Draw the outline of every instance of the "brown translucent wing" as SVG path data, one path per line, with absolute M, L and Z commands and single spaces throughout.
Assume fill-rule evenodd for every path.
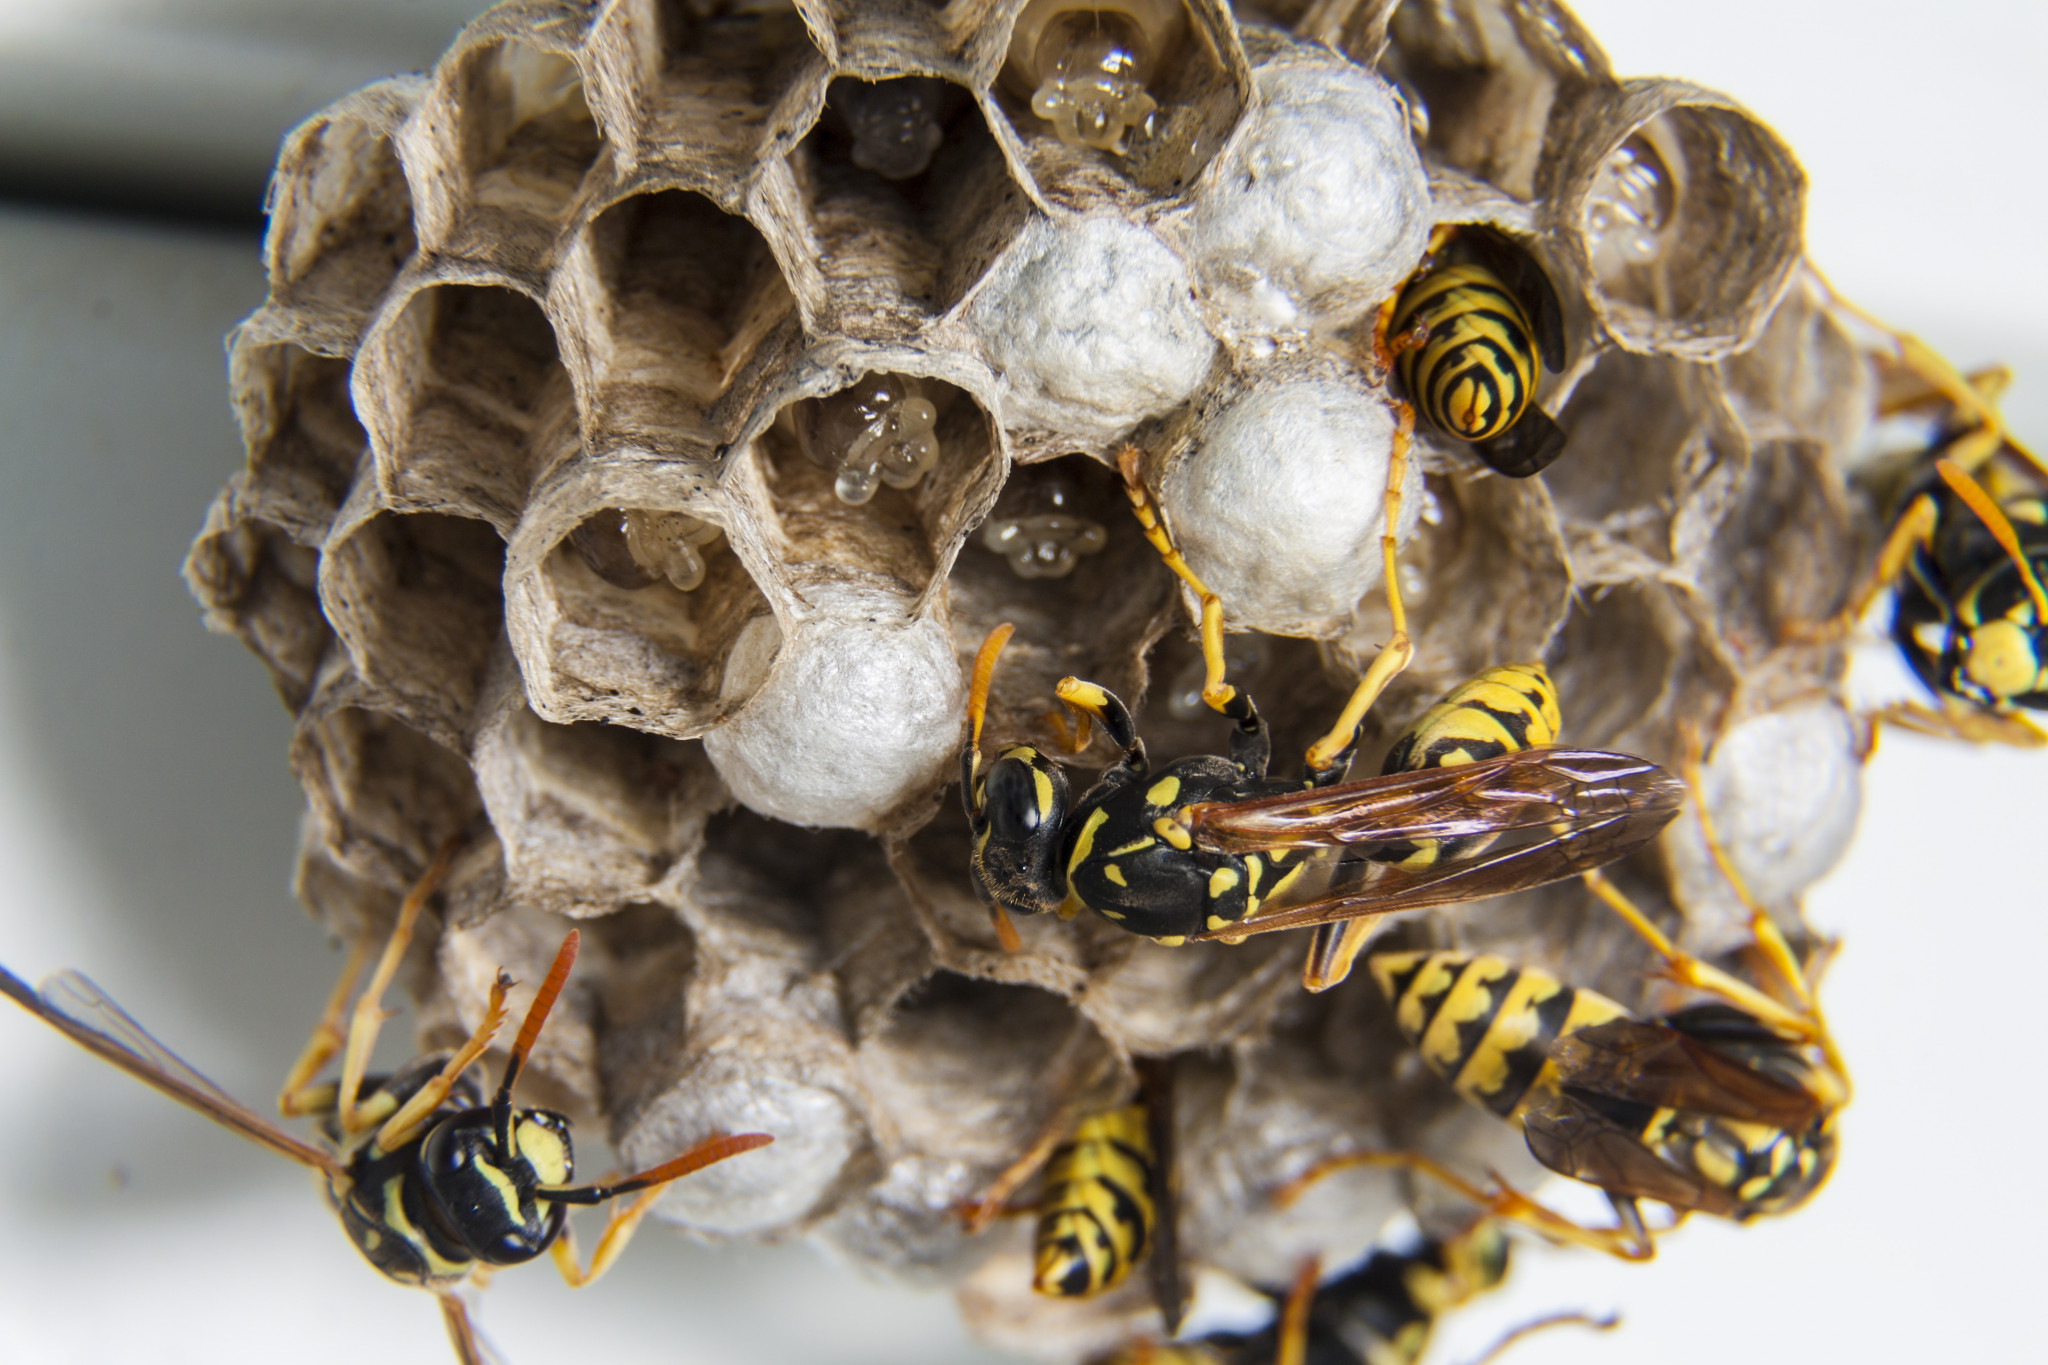
M 1175 1127 L 1174 1062 L 1171 1057 L 1140 1057 L 1133 1060 L 1140 1077 L 1140 1099 L 1146 1110 L 1148 1133 L 1153 1151 L 1151 1196 L 1154 1206 L 1154 1226 L 1147 1270 L 1153 1297 L 1169 1336 L 1178 1335 L 1190 1293 L 1179 1245 L 1179 1184 Z
M 1318 789 L 1308 789 L 1233 802 L 1202 803 L 1189 808 L 1190 833 L 1197 847 L 1213 853 L 1245 853 L 1285 848 L 1332 848 L 1544 829 L 1632 814 L 1668 823 L 1684 800 L 1684 786 L 1655 764 L 1630 756 L 1594 750 L 1534 748 L 1475 763 L 1386 774 Z
M 336 1157 L 295 1137 L 248 1109 L 166 1048 L 93 982 L 75 971 L 60 972 L 47 979 L 38 991 L 0 966 L 0 991 L 84 1048 L 217 1123 L 288 1158 L 333 1175 L 343 1170 Z
M 1650 1021 L 1618 1019 L 1559 1038 L 1549 1049 L 1565 1085 L 1657 1107 L 1684 1109 L 1793 1130 L 1803 1128 L 1820 1111 L 1820 1101 L 1804 1090 L 1779 1082 L 1675 1029 Z
M 1523 1115 L 1524 1137 L 1533 1156 L 1548 1169 L 1594 1186 L 1612 1195 L 1652 1199 L 1676 1208 L 1728 1216 L 1734 1207 L 1728 1193 L 1664 1161 L 1630 1133 L 1570 1094 L 1559 1094 Z
M 1197 843 L 1220 852 L 1280 847 L 1342 848 L 1469 835 L 1487 835 L 1489 840 L 1416 871 L 1375 864 L 1362 883 L 1198 937 L 1217 938 L 1294 929 L 1384 913 L 1468 902 L 1563 880 L 1614 861 L 1653 837 L 1677 813 L 1684 787 L 1655 765 L 1619 754 L 1536 749 L 1479 764 L 1395 774 L 1333 788 L 1194 808 L 1192 825 Z

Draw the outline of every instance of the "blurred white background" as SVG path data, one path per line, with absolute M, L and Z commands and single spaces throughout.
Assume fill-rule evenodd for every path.
M 204 635 L 175 570 L 209 498 L 241 456 L 224 397 L 220 336 L 262 297 L 252 213 L 276 139 L 300 116 L 365 79 L 429 62 L 476 6 L 459 0 L 0 0 L 0 194 L 0 317 L 0 958 L 26 977 L 79 965 L 228 1089 L 260 1103 L 272 1092 L 330 982 L 335 961 L 285 891 L 300 797 L 284 766 L 287 723 L 257 664 L 234 643 Z M 2033 859 L 2048 759 L 1888 736 L 1870 771 L 1863 830 L 1846 863 L 1813 897 L 1812 918 L 1846 940 L 1825 997 L 1858 1086 L 1833 1184 L 1800 1216 L 1742 1229 L 1696 1220 L 1647 1269 L 1525 1247 L 1509 1288 L 1449 1322 L 1437 1359 L 1469 1361 L 1510 1324 L 1563 1307 L 1621 1310 L 1626 1326 L 1606 1337 L 1559 1329 L 1516 1347 L 1517 1364 L 2040 1358 L 2035 1276 L 2048 1189 L 2030 1139 L 2048 1125 L 2032 985 L 2048 946 Z M 2037 447 L 2048 445 L 2048 267 L 2039 245 L 2048 203 L 2038 148 L 2048 129 L 2048 6 L 1964 0 L 1934 10 L 1896 0 L 1723 0 L 1708 6 L 1589 0 L 1575 7 L 1623 74 L 1676 74 L 1741 98 L 1789 140 L 1812 176 L 1808 241 L 1838 288 L 1969 366 L 2004 358 L 2019 376 L 2007 412 Z M 186 1115 L 12 1010 L 0 1026 L 0 1362 L 318 1361 L 446 1364 L 432 1301 L 385 1285 L 355 1256 L 301 1173 Z M 946 1298 L 875 1289 L 802 1248 L 708 1250 L 651 1228 L 603 1284 L 571 1297 L 545 1268 L 509 1274 L 485 1299 L 484 1327 L 513 1361 L 959 1365 L 997 1359 L 963 1341 Z M 27 197 L 177 216 L 142 218 L 26 206 Z M 1896 671 L 1877 648 L 1867 662 L 1880 683 Z

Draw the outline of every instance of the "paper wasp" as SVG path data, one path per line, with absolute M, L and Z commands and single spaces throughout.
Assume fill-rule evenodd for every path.
M 1074 913 L 1086 905 L 1122 927 L 1167 944 L 1360 921 L 1395 911 L 1451 904 L 1547 884 L 1607 864 L 1653 836 L 1679 809 L 1682 788 L 1656 765 L 1624 755 L 1550 747 L 1556 710 L 1541 711 L 1550 686 L 1537 664 L 1490 670 L 1445 700 L 1444 709 L 1484 711 L 1496 722 L 1483 743 L 1468 745 L 1463 724 L 1436 710 L 1395 750 L 1398 762 L 1419 765 L 1357 781 L 1343 782 L 1366 710 L 1393 672 L 1391 644 L 1368 671 L 1332 731 L 1311 746 L 1298 782 L 1269 778 L 1270 736 L 1250 697 L 1224 683 L 1221 605 L 1183 561 L 1154 515 L 1128 448 L 1121 462 L 1130 498 L 1149 539 L 1201 599 L 1206 702 L 1235 723 L 1227 754 L 1186 757 L 1153 769 L 1127 707 L 1105 688 L 1069 677 L 1055 691 L 1087 723 L 1099 722 L 1122 756 L 1076 801 L 1063 767 L 1034 746 L 1010 745 L 984 766 L 979 737 L 995 664 L 1011 630 L 999 626 L 981 647 L 970 688 L 968 743 L 962 757 L 963 795 L 973 834 L 969 873 L 1007 945 L 1016 939 L 1007 914 Z M 1341 980 L 1363 932 L 1321 935 L 1304 978 L 1316 990 Z M 1489 711 L 1472 698 L 1490 689 L 1512 699 Z
M 1377 1247 L 1358 1268 L 1318 1285 L 1315 1261 L 1306 1265 L 1269 1326 L 1254 1334 L 1213 1334 L 1193 1341 L 1169 1343 L 1138 1341 L 1097 1360 L 1096 1365 L 1415 1365 L 1424 1358 L 1439 1318 L 1502 1284 L 1508 1271 L 1510 1244 L 1499 1222 L 1482 1217 L 1447 1237 L 1420 1235 L 1405 1245 Z M 1573 1322 L 1604 1328 L 1615 1326 L 1615 1319 L 1594 1319 L 1581 1312 L 1549 1316 L 1517 1328 L 1482 1357 L 1482 1363 L 1532 1331 Z
M 1036 1214 L 1033 1289 L 1044 1295 L 1067 1298 L 1091 1297 L 1119 1286 L 1142 1260 L 1146 1262 L 1153 1297 L 1168 1332 L 1178 1331 L 1188 1295 L 1179 1255 L 1171 1058 L 1135 1058 L 1140 1087 L 1134 1102 L 1087 1114 L 1076 1123 L 1058 1122 L 1025 1155 L 998 1176 L 977 1204 L 966 1210 L 969 1231 L 977 1231 L 1005 1209 L 1008 1197 L 1043 1166 L 1042 1192 L 1028 1210 Z
M 1883 709 L 1877 719 L 1920 731 L 1984 742 L 2039 746 L 2048 736 L 2016 712 L 2048 708 L 2048 467 L 2013 437 L 1995 403 L 2010 376 L 2000 368 L 1966 378 L 1918 339 L 1892 331 L 1838 298 L 1837 303 L 1888 337 L 1897 354 L 1883 375 L 1895 392 L 1879 409 L 1879 417 L 1922 421 L 1924 434 L 1908 454 L 1885 499 L 1895 520 L 1870 574 L 1831 622 L 1795 633 L 1818 639 L 1846 633 L 1887 587 L 1895 591 L 1890 635 L 1911 670 L 1936 698 L 1938 708 L 1909 704 Z
M 1604 1190 L 1620 1219 L 1617 1228 L 1580 1227 L 1505 1186 L 1483 1191 L 1426 1156 L 1409 1152 L 1358 1152 L 1321 1162 L 1282 1190 L 1283 1204 L 1330 1170 L 1359 1164 L 1404 1166 L 1422 1171 L 1468 1195 L 1491 1215 L 1521 1221 L 1546 1236 L 1593 1247 L 1626 1259 L 1649 1259 L 1655 1250 L 1636 1201 L 1657 1200 L 1683 1216 L 1694 1211 L 1741 1221 L 1795 1210 L 1818 1190 L 1837 1159 L 1836 1116 L 1849 1097 L 1848 1079 L 1800 963 L 1769 914 L 1754 901 L 1724 854 L 1702 801 L 1697 808 L 1710 852 L 1748 909 L 1753 942 L 1780 994 L 1768 993 L 1682 951 L 1604 873 L 1585 873 L 1587 886 L 1655 950 L 1667 976 L 1712 998 L 1647 1020 L 1603 995 L 1498 957 L 1452 951 L 1389 952 L 1369 957 L 1369 970 L 1394 1009 L 1396 1024 L 1426 1064 L 1462 1095 L 1521 1128 L 1532 1155 L 1547 1168 Z M 1697 757 L 1688 754 L 1685 777 L 1698 798 Z
M 1550 465 L 1565 448 L 1566 435 L 1532 399 L 1542 370 L 1560 371 L 1566 361 L 1562 310 L 1550 280 L 1525 251 L 1491 228 L 1470 224 L 1437 226 L 1421 266 L 1379 315 L 1374 337 L 1376 360 L 1383 369 L 1391 363 L 1411 401 L 1436 430 L 1472 446 L 1490 468 L 1507 477 L 1528 478 Z
M 352 953 L 336 990 L 278 1100 L 283 1115 L 318 1117 L 318 1145 L 301 1140 L 232 1098 L 165 1047 L 89 979 L 74 971 L 57 972 L 37 989 L 0 967 L 0 993 L 99 1057 L 224 1127 L 319 1173 L 347 1236 L 375 1269 L 396 1282 L 436 1293 L 451 1341 L 464 1365 L 480 1365 L 486 1357 L 457 1287 L 472 1277 L 548 1254 L 573 1287 L 592 1283 L 614 1262 L 668 1181 L 774 1140 L 764 1133 L 710 1138 L 668 1162 L 621 1180 L 574 1186 L 570 1123 L 561 1113 L 513 1105 L 513 1087 L 577 956 L 579 934 L 567 935 L 516 1036 L 497 1089 L 488 1099 L 469 1071 L 503 1024 L 511 978 L 501 970 L 491 988 L 484 1020 L 459 1050 L 420 1057 L 389 1075 L 364 1074 L 382 1016 L 381 1001 L 410 941 L 415 922 L 453 857 L 451 842 L 407 894 L 369 985 L 357 1000 L 345 1034 L 340 1022 L 364 954 Z M 641 1197 L 612 1213 L 587 1268 L 580 1264 L 566 1211 L 636 1193 Z M 338 1051 L 344 1058 L 339 1082 L 310 1083 Z

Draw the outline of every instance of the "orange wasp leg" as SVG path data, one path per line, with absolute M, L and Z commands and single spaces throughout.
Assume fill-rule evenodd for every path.
M 1421 1172 L 1472 1201 L 1488 1216 L 1516 1222 L 1551 1241 L 1582 1246 L 1626 1260 L 1641 1261 L 1654 1258 L 1654 1247 L 1638 1219 L 1625 1221 L 1625 1226 L 1610 1228 L 1587 1228 L 1523 1195 L 1494 1175 L 1492 1189 L 1478 1187 L 1433 1159 L 1418 1152 L 1399 1150 L 1369 1150 L 1337 1155 L 1319 1161 L 1279 1189 L 1272 1198 L 1276 1206 L 1287 1207 L 1311 1185 L 1338 1170 L 1361 1166 L 1402 1168 Z

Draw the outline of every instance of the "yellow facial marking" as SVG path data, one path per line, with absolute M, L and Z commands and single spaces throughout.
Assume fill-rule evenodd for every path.
M 1192 847 L 1192 841 L 1188 830 L 1169 817 L 1159 817 L 1153 821 L 1153 831 L 1168 844 L 1177 850 L 1186 851 Z
M 1108 863 L 1103 866 L 1103 875 L 1106 880 L 1119 887 L 1127 887 L 1128 883 L 1120 867 L 1114 863 Z
M 1965 676 L 1995 697 L 2006 698 L 2034 690 L 2041 668 L 2027 630 L 2012 620 L 1999 620 L 1982 625 L 1973 632 L 1962 670 Z
M 1169 808 L 1177 798 L 1181 787 L 1181 781 L 1178 776 L 1168 775 L 1155 782 L 1146 792 L 1145 801 L 1155 808 Z
M 502 1202 L 508 1221 L 515 1223 L 520 1222 L 520 1203 L 516 1186 L 508 1175 L 493 1163 L 480 1158 L 473 1163 L 473 1168 L 485 1178 Z
M 565 1184 L 572 1174 L 569 1155 L 559 1133 L 537 1122 L 525 1120 L 515 1128 L 515 1143 L 520 1153 L 533 1168 L 540 1183 L 545 1186 Z
M 1227 866 L 1213 870 L 1208 883 L 1208 895 L 1213 899 L 1222 897 L 1238 886 L 1241 878 L 1236 870 Z

